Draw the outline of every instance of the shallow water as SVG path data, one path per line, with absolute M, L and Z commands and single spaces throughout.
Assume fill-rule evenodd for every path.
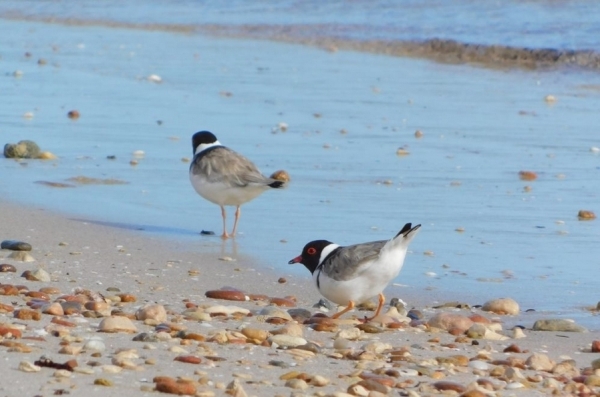
M 5 99 L 0 109 L 2 144 L 29 138 L 61 158 L 57 161 L 1 161 L 1 194 L 10 200 L 42 206 L 81 218 L 188 241 L 192 248 L 224 255 L 251 253 L 276 273 L 308 278 L 304 268 L 285 265 L 309 240 L 324 238 L 343 244 L 390 238 L 407 222 L 424 224 L 402 271 L 392 292 L 410 302 L 410 297 L 427 293 L 450 300 L 465 298 L 473 305 L 495 297 L 512 296 L 527 308 L 567 315 L 593 327 L 598 318 L 581 309 L 600 300 L 593 277 L 599 269 L 600 223 L 577 221 L 579 209 L 599 210 L 600 156 L 589 148 L 600 145 L 596 114 L 600 104 L 600 76 L 592 72 L 554 71 L 543 72 L 497 71 L 352 52 L 328 52 L 296 45 L 103 27 L 73 27 L 2 19 L 0 30 L 9 41 L 2 52 L 0 89 Z M 184 157 L 191 158 L 190 136 L 201 128 L 213 131 L 223 143 L 251 158 L 266 173 L 285 168 L 293 178 L 289 189 L 269 192 L 242 207 L 241 235 L 233 242 L 197 235 L 201 229 L 221 231 L 219 208 L 199 198 L 189 184 Z M 78 175 L 127 181 L 126 185 L 87 185 L 70 188 L 52 188 L 35 181 L 65 182 Z M 536 170 L 539 179 L 529 183 L 518 179 L 519 170 Z M 145 151 L 137 166 L 129 165 L 134 150 Z M 65 116 L 70 109 L 80 110 L 81 119 L 73 121 Z M 159 74 L 164 82 L 155 85 L 145 78 L 151 74 Z M 281 121 L 289 125 L 287 132 L 272 132 Z M 405 147 L 410 155 L 396 156 L 398 147 Z M 558 99 L 554 104 L 543 101 L 549 93 Z M 37 65 L 39 57 L 49 61 L 45 66 Z M 420 140 L 413 135 L 418 128 L 424 135 Z M 23 72 L 21 79 L 13 76 L 15 69 Z M 24 112 L 33 112 L 33 119 L 23 118 Z

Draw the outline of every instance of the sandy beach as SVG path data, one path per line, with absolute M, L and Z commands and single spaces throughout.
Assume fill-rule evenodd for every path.
M 11 2 L 0 6 L 1 29 L 7 41 L 1 57 L 3 104 L 0 108 L 2 145 L 31 139 L 50 154 L 45 159 L 4 159 L 0 163 L 0 266 L 0 350 L 5 352 L 0 368 L 8 375 L 0 387 L 5 396 L 105 395 L 286 396 L 587 396 L 600 395 L 600 299 L 594 277 L 598 268 L 598 208 L 600 143 L 595 134 L 600 97 L 597 50 L 587 51 L 586 43 L 597 43 L 595 25 L 572 32 L 570 21 L 594 20 L 584 5 L 538 14 L 539 36 L 524 34 L 534 29 L 518 1 L 504 7 L 490 23 L 475 16 L 483 6 L 465 2 L 463 18 L 475 24 L 454 37 L 421 39 L 461 25 L 444 16 L 458 14 L 450 2 L 425 25 L 417 16 L 430 8 L 415 1 L 411 13 L 394 6 L 368 25 L 363 2 L 329 13 L 296 4 L 270 9 L 260 2 L 231 15 L 227 7 L 200 9 L 194 3 L 138 2 L 101 7 L 90 1 L 79 10 L 62 1 L 55 3 Z M 386 288 L 383 314 L 367 323 L 376 299 L 335 320 L 329 318 L 337 307 L 319 305 L 320 296 L 304 266 L 287 264 L 309 240 L 324 238 L 343 245 L 390 238 L 407 222 L 422 224 L 422 231 L 411 245 L 401 274 Z M 265 194 L 243 207 L 238 238 L 226 241 L 198 233 L 221 228 L 219 209 L 195 194 L 188 180 L 192 133 L 209 128 L 223 144 L 248 156 L 266 174 L 284 168 L 291 176 L 290 188 Z M 545 45 L 558 39 L 581 43 L 572 49 Z M 489 25 L 490 35 L 481 38 L 480 24 Z M 280 24 L 289 13 L 298 23 Z M 567 26 L 571 35 L 563 37 L 558 27 Z
M 534 319 L 527 313 L 501 315 L 472 308 L 449 307 L 434 309 L 425 295 L 416 307 L 422 318 L 414 321 L 385 305 L 387 315 L 363 325 L 358 321 L 369 312 L 353 311 L 337 322 L 314 318 L 322 311 L 312 306 L 319 298 L 308 277 L 290 276 L 285 269 L 260 269 L 250 258 L 200 254 L 186 246 L 53 213 L 34 207 L 25 207 L 3 202 L 0 208 L 2 240 L 15 240 L 30 243 L 32 263 L 9 258 L 11 250 L 1 250 L 3 264 L 13 265 L 16 271 L 0 273 L 3 294 L 9 293 L 8 284 L 19 288 L 15 295 L 0 295 L 2 307 L 2 369 L 12 380 L 0 386 L 5 395 L 156 395 L 155 389 L 205 396 L 222 395 L 277 396 L 409 395 L 462 394 L 471 396 L 490 395 L 592 395 L 599 393 L 600 368 L 600 354 L 591 352 L 592 342 L 600 340 L 600 332 L 531 331 Z M 208 298 L 205 293 L 223 288 L 240 290 L 255 300 L 234 301 Z M 432 326 L 443 312 L 461 317 L 451 330 Z M 458 329 L 468 316 L 483 325 L 487 331 Z M 29 280 L 21 275 L 27 270 L 42 278 L 37 269 L 44 269 L 50 281 Z M 107 319 L 128 318 L 126 323 L 110 324 Z M 512 323 L 524 326 L 523 332 L 510 329 Z M 178 381 L 153 382 L 167 376 Z M 51 367 L 33 365 L 40 360 Z

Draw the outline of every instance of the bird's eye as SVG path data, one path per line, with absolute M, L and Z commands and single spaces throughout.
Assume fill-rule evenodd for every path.
M 311 247 L 311 249 L 310 247 L 307 251 L 307 253 L 310 255 L 314 255 L 316 253 L 316 249 Z

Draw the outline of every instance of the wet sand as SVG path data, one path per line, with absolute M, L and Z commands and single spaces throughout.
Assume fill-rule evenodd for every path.
M 39 209 L 2 202 L 0 208 L 0 235 L 3 239 L 19 240 L 31 243 L 34 262 L 21 262 L 6 258 L 11 251 L 1 250 L 2 263 L 15 265 L 16 272 L 0 273 L 1 286 L 20 285 L 21 294 L 0 297 L 0 303 L 15 310 L 2 313 L 2 329 L 18 329 L 21 335 L 17 338 L 5 333 L 0 345 L 5 355 L 0 368 L 12 378 L 0 387 L 7 395 L 54 395 L 59 393 L 132 396 L 153 394 L 159 375 L 178 379 L 199 396 L 229 395 L 338 395 L 348 392 L 360 395 L 365 389 L 391 395 L 433 395 L 448 389 L 463 391 L 477 389 L 479 393 L 496 391 L 500 395 L 547 395 L 556 387 L 562 393 L 573 393 L 578 390 L 600 391 L 590 367 L 600 354 L 590 352 L 591 342 L 600 339 L 600 332 L 579 333 L 573 332 L 530 331 L 533 320 L 526 312 L 515 316 L 498 315 L 476 309 L 431 308 L 435 305 L 425 293 L 415 307 L 424 315 L 423 320 L 394 326 L 375 321 L 366 326 L 350 320 L 363 317 L 370 312 L 353 311 L 341 323 L 302 324 L 300 317 L 319 313 L 313 305 L 318 298 L 310 279 L 287 274 L 285 269 L 262 269 L 249 259 L 239 255 L 233 262 L 214 254 L 201 254 L 189 243 L 164 242 L 138 232 L 115 229 Z M 442 311 L 466 316 L 477 314 L 494 321 L 502 340 L 470 338 L 460 333 L 433 328 L 426 323 Z M 299 321 L 282 320 L 268 300 L 233 301 L 207 298 L 205 292 L 225 287 L 292 300 L 296 307 L 279 307 Z M 83 290 L 99 302 L 108 302 L 108 311 L 83 309 L 68 315 L 47 314 L 48 308 L 39 301 L 64 302 Z M 282 348 L 271 339 L 261 340 L 287 326 L 291 337 L 301 334 L 308 346 Z M 105 317 L 128 316 L 136 330 L 110 333 L 98 332 Z M 153 303 L 166 308 L 166 318 L 135 319 L 139 309 Z M 544 371 L 524 362 L 535 353 L 547 355 L 556 365 Z M 50 274 L 51 282 L 30 281 L 20 276 L 26 269 L 35 272 L 40 267 Z M 47 365 L 77 362 L 70 370 L 27 365 L 43 359 Z M 17 313 L 29 308 L 39 313 L 39 320 L 20 319 Z M 523 324 L 526 337 L 515 339 L 510 324 Z M 101 341 L 105 348 L 97 351 L 86 345 L 91 340 Z M 54 288 L 45 298 L 30 292 Z M 25 368 L 37 368 L 37 372 L 25 372 Z

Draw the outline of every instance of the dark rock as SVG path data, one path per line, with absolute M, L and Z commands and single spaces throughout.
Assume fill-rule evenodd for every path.
M 41 152 L 39 146 L 35 142 L 28 140 L 23 140 L 15 144 L 7 143 L 4 147 L 4 156 L 7 158 L 38 158 Z
M 199 233 L 202 235 L 215 235 L 215 232 L 213 231 L 209 231 L 203 230 Z
M 156 336 L 157 335 L 152 335 L 145 332 L 143 332 L 133 337 L 133 341 L 146 342 L 155 342 L 158 340 Z
M 310 311 L 305 309 L 299 308 L 293 308 L 288 310 L 288 313 L 294 320 L 300 322 L 298 323 L 302 323 L 306 320 L 309 319 L 312 315 Z
M 6 249 L 16 251 L 30 251 L 32 250 L 32 246 L 28 243 L 20 241 L 14 240 L 5 240 L 0 243 L 0 248 L 2 249 Z
M 419 320 L 423 318 L 423 313 L 419 310 L 415 309 L 411 309 L 407 314 L 407 317 L 411 318 L 413 320 Z

